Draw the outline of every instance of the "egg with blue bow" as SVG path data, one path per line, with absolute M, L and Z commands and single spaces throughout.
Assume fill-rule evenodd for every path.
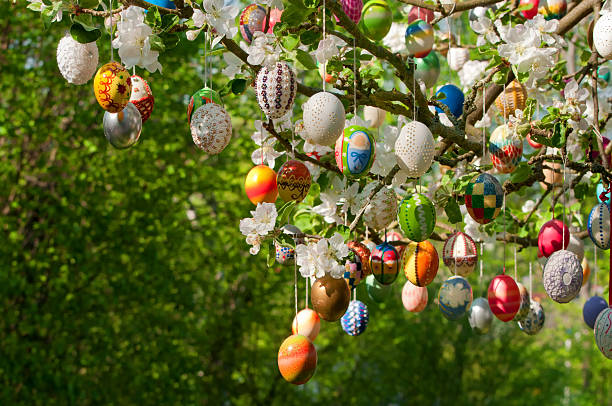
M 439 308 L 443 315 L 449 320 L 454 321 L 464 316 L 469 309 L 472 303 L 473 297 L 472 289 L 468 281 L 464 278 L 460 276 L 453 276 L 445 281 L 440 288 L 438 295 Z
M 375 141 L 366 128 L 361 126 L 352 125 L 344 129 L 343 134 L 337 140 L 335 146 L 335 157 L 338 167 L 345 176 L 350 177 L 358 177 L 367 174 L 372 166 L 375 156 Z

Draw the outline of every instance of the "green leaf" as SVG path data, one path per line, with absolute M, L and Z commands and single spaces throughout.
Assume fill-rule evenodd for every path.
M 98 0 L 79 0 L 78 3 L 80 7 L 84 8 L 93 9 L 97 8 L 100 3 L 100 1 Z
M 56 1 L 58 2 L 53 3 L 52 7 L 47 7 L 41 12 L 41 16 L 45 30 L 47 30 L 50 26 L 53 20 L 62 6 L 62 2 L 60 1 Z
M 449 198 L 444 208 L 444 210 L 450 223 L 454 224 L 462 221 L 463 220 L 458 202 L 454 198 Z
M 178 34 L 174 33 L 165 33 L 161 35 L 162 40 L 163 39 L 165 50 L 168 50 L 173 48 L 177 46 L 179 42 L 179 38 Z
M 148 9 L 148 11 L 146 14 L 144 22 L 148 25 L 155 31 L 159 30 L 161 28 L 162 24 L 162 19 L 161 15 L 157 6 L 153 6 Z
M 228 84 L 229 88 L 231 89 L 231 93 L 232 93 L 236 95 L 243 94 L 246 89 L 247 80 L 246 79 L 236 78 L 237 79 L 232 79 Z
M 510 180 L 514 183 L 518 183 L 522 182 L 526 180 L 531 176 L 533 172 L 531 166 L 526 162 L 521 162 L 512 173 Z
M 282 37 L 281 41 L 283 46 L 287 51 L 291 51 L 296 48 L 296 47 L 299 43 L 299 38 L 295 35 L 286 35 Z
M 151 49 L 153 51 L 164 52 L 165 50 L 165 45 L 163 39 L 159 36 L 154 34 L 150 36 L 149 37 Z
M 306 69 L 315 70 L 317 69 L 317 66 L 314 60 L 310 54 L 300 49 L 296 49 L 296 55 L 297 59 Z
M 537 102 L 536 100 L 532 98 L 528 98 L 526 101 L 524 112 L 524 116 L 525 120 L 530 121 L 531 121 L 534 113 L 535 113 L 537 106 Z
M 334 231 L 328 233 L 330 236 L 334 234 L 332 232 L 337 232 L 342 235 L 345 241 L 347 241 L 351 240 L 351 235 L 349 227 L 344 225 L 338 225 L 335 230 L 331 229 Z
M 179 23 L 179 16 L 171 14 L 167 14 L 162 17 L 161 24 L 161 29 L 163 32 L 167 32 L 171 30 L 173 27 Z
M 304 0 L 304 5 L 308 8 L 315 9 L 318 7 L 319 1 L 320 0 Z
M 574 190 L 574 194 L 577 200 L 581 200 L 587 195 L 589 188 L 588 184 L 584 183 L 580 183 L 575 186 Z
M 71 36 L 77 41 L 84 44 L 96 41 L 101 35 L 101 31 L 96 28 L 89 30 L 80 24 L 75 22 L 71 25 L 70 32 Z
M 314 9 L 309 9 L 305 7 L 301 3 L 301 6 L 290 7 L 285 9 L 281 17 L 281 22 L 286 24 L 290 27 L 297 27 L 302 23 L 307 20 L 308 16 L 314 12 Z M 294 4 L 292 1 L 292 5 Z
M 296 202 L 295 201 L 291 201 L 286 203 L 278 210 L 278 216 L 277 225 L 280 227 L 284 226 L 288 221 L 290 215 L 294 208 L 296 204 Z
M 495 74 L 494 74 L 492 79 L 494 83 L 495 83 L 499 85 L 503 85 L 508 82 L 507 81 L 508 75 L 508 71 L 507 69 L 496 72 Z
M 275 259 L 275 255 L 276 249 L 274 244 L 274 240 L 270 240 L 265 246 L 267 246 L 267 264 L 268 268 L 274 265 Z
M 301 42 L 305 45 L 310 45 L 315 43 L 321 38 L 321 34 L 319 32 L 312 30 L 309 30 L 305 31 L 300 34 L 300 38 Z

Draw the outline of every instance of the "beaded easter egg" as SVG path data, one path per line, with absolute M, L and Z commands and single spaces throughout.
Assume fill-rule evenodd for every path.
M 503 190 L 498 180 L 490 174 L 484 173 L 475 176 L 467 186 L 465 196 L 465 204 L 469 214 L 478 224 L 486 224 L 494 220 L 500 214 L 503 203 Z
M 436 93 L 439 102 L 447 106 L 452 114 L 456 117 L 460 117 L 463 112 L 463 106 L 465 97 L 462 91 L 456 86 L 451 84 L 448 84 L 441 87 Z M 442 109 L 436 106 L 436 111 L 439 113 L 445 113 Z
M 292 201 L 301 202 L 307 195 L 311 185 L 311 176 L 309 171 L 305 164 L 300 161 L 291 159 L 282 165 L 278 172 L 276 181 L 279 195 L 286 202 Z
M 154 104 L 154 97 L 150 88 L 146 80 L 136 75 L 131 76 L 132 88 L 131 94 L 129 102 L 135 105 L 141 115 L 142 121 L 143 123 L 148 120 L 153 110 Z
M 314 310 L 307 308 L 300 310 L 294 318 L 292 324 L 292 333 L 295 335 L 299 334 L 305 336 L 312 341 L 314 341 L 318 335 L 320 331 L 320 318 Z
M 416 67 L 415 74 L 415 79 L 423 81 L 423 82 L 427 88 L 433 88 L 435 85 L 440 75 L 440 64 L 438 56 L 436 52 L 432 50 L 427 56 L 423 58 L 419 58 L 415 59 Z
M 112 146 L 118 149 L 122 149 L 129 148 L 137 142 L 140 136 L 142 128 L 142 121 L 140 113 L 134 104 L 128 103 L 119 113 L 111 113 L 105 110 L 103 121 L 103 125 L 104 133 L 106 138 Z
M 263 31 L 263 25 L 265 24 L 266 14 L 266 9 L 260 5 L 254 4 L 250 4 L 241 13 L 239 22 L 241 35 L 245 41 L 250 44 L 253 38 L 253 35 L 258 31 Z
M 445 243 L 443 249 L 443 262 L 451 271 L 461 276 L 467 276 L 472 272 L 476 264 L 478 257 L 476 244 L 470 236 L 462 232 L 455 232 Z
M 435 150 L 435 142 L 432 133 L 426 125 L 417 121 L 412 121 L 403 126 L 395 143 L 395 155 L 397 162 L 401 169 L 407 171 L 407 176 L 416 178 L 421 176 L 429 170 L 433 161 Z
M 341 4 L 344 12 L 355 24 L 358 24 L 362 16 L 363 2 L 362 0 L 341 0 Z M 336 17 L 336 21 L 340 21 L 337 19 Z
M 598 316 L 604 309 L 608 308 L 608 305 L 605 299 L 599 296 L 591 296 L 585 303 L 583 307 L 583 318 L 588 327 L 592 329 L 594 328 L 595 322 Z
M 599 248 L 605 250 L 609 249 L 610 245 L 610 211 L 607 205 L 603 203 L 598 203 L 591 211 L 588 218 L 587 227 L 589 236 L 595 245 Z
M 493 314 L 500 320 L 504 322 L 508 322 L 514 318 L 520 307 L 521 303 L 521 295 L 517 284 L 514 279 L 507 275 L 497 275 L 492 280 L 488 288 L 488 303 Z
M 604 187 L 602 182 L 601 181 L 597 184 L 596 189 L 596 196 L 599 204 L 600 203 L 604 203 L 608 205 L 609 205 L 610 201 L 610 191 L 605 192 L 607 191 Z M 607 199 L 603 200 L 602 199 L 603 197 L 607 197 Z
M 470 58 L 469 50 L 465 48 L 459 47 L 451 47 L 447 54 L 447 61 L 450 69 L 455 71 L 459 71 Z
M 193 94 L 190 99 L 187 110 L 188 119 L 188 123 L 190 124 L 194 112 L 200 107 L 206 104 L 215 103 L 223 106 L 223 102 L 218 92 L 215 91 L 207 87 L 204 87 Z
M 519 289 L 520 297 L 521 301 L 519 309 L 517 313 L 514 318 L 514 321 L 520 321 L 524 319 L 527 315 L 530 309 L 531 299 L 529 293 L 526 288 L 522 283 L 518 282 L 517 281 L 517 285 Z
M 276 201 L 278 194 L 278 190 L 276 180 L 276 174 L 273 169 L 265 165 L 259 165 L 252 168 L 247 175 L 245 182 L 245 191 L 250 201 L 256 205 L 263 202 L 272 203 Z
M 93 76 L 96 70 L 98 63 L 98 50 L 96 42 L 83 44 L 77 41 L 68 33 L 59 41 L 57 48 L 56 55 L 57 64 L 60 72 L 65 79 L 71 84 L 80 85 L 87 83 Z
M 566 0 L 540 0 L 538 12 L 543 15 L 546 20 L 550 20 L 555 19 L 560 20 L 567 12 L 567 4 Z
M 365 105 L 364 110 L 364 120 L 368 123 L 370 127 L 377 128 L 381 127 L 385 120 L 386 115 L 386 111 L 377 107 Z
M 131 78 L 129 72 L 120 64 L 116 62 L 109 62 L 98 69 L 94 79 L 93 87 L 95 96 L 100 106 L 105 110 L 111 113 L 117 113 L 123 110 L 126 105 L 129 101 L 131 94 Z
M 434 14 L 433 10 L 422 8 L 417 6 L 413 6 L 410 10 L 408 16 L 408 23 L 412 23 L 416 20 L 422 20 L 428 22 L 426 23 L 431 23 L 434 19 Z
M 387 2 L 383 0 L 368 0 L 363 8 L 361 21 L 360 21 L 359 25 L 363 33 L 369 38 L 375 41 L 380 41 L 385 37 L 391 28 L 392 20 L 392 11 Z
M 584 244 L 581 239 L 577 238 L 574 234 L 570 234 L 570 237 L 568 245 L 566 249 L 576 254 L 580 261 L 582 261 L 584 257 L 585 252 L 584 251 Z
M 422 58 L 428 55 L 432 50 L 434 43 L 434 32 L 432 26 L 423 20 L 418 19 L 408 24 L 405 35 L 406 49 L 410 56 L 417 58 Z
M 593 28 L 593 44 L 599 55 L 608 60 L 612 58 L 612 13 L 607 13 L 600 16 Z
M 438 254 L 434 246 L 429 241 L 418 242 L 410 242 L 406 247 L 402 255 L 401 266 L 407 279 L 414 285 L 423 287 L 429 285 L 433 280 L 438 272 L 439 264 L 439 259 Z
M 563 249 L 553 253 L 548 259 L 543 271 L 543 284 L 546 292 L 550 298 L 559 303 L 567 303 L 576 297 L 579 292 L 582 285 L 583 274 L 581 264 L 576 255 L 569 251 Z
M 278 263 L 282 265 L 293 265 L 295 260 L 295 249 L 292 247 L 282 245 L 278 243 L 275 243 L 275 258 Z M 282 227 L 283 233 L 292 236 L 302 233 L 300 229 L 292 224 L 287 224 Z M 293 238 L 296 245 L 305 243 L 303 238 Z
M 341 326 L 346 333 L 352 336 L 357 336 L 361 334 L 366 330 L 369 319 L 368 307 L 363 302 L 356 300 L 350 301 L 350 303 L 346 312 L 341 319 Z
M 398 215 L 398 221 L 404 235 L 412 241 L 416 242 L 420 242 L 429 238 L 435 228 L 436 220 L 436 212 L 433 203 L 424 195 L 415 193 L 403 199 L 399 206 Z
M 407 280 L 402 289 L 402 301 L 403 305 L 406 310 L 414 313 L 418 313 L 424 310 L 427 305 L 428 301 L 428 291 L 426 287 L 422 287 L 416 286 Z
M 368 173 L 375 159 L 375 141 L 366 128 L 358 125 L 352 125 L 345 129 L 342 135 L 337 139 L 335 146 L 335 159 L 339 169 L 346 177 L 359 177 Z
M 527 19 L 531 19 L 535 17 L 538 13 L 539 0 L 520 0 L 520 1 L 519 5 L 522 6 L 531 5 L 531 7 L 521 11 L 522 15 Z
M 373 275 L 368 275 L 366 278 L 366 290 L 370 299 L 376 303 L 382 303 L 389 295 L 391 291 L 391 285 L 383 285 L 379 283 Z
M 288 382 L 297 385 L 305 384 L 313 375 L 315 371 L 317 363 L 317 353 L 315 348 L 311 341 L 306 336 L 300 335 L 291 335 L 283 341 L 279 349 L 277 361 L 279 370 L 284 379 Z
M 612 308 L 609 307 L 600 312 L 595 322 L 594 331 L 596 343 L 603 355 L 609 359 L 612 359 Z
M 480 297 L 482 298 L 475 298 L 473 302 L 468 313 L 468 320 L 471 327 L 476 333 L 481 334 L 485 334 L 489 331 L 491 324 L 493 320 L 493 315 L 490 309 L 487 299 Z
M 263 66 L 257 75 L 256 84 L 256 95 L 260 108 L 269 119 L 277 119 L 282 117 L 292 109 L 297 91 L 297 84 L 296 75 L 292 68 L 285 62 L 277 62 L 273 65 Z
M 350 241 L 346 244 L 350 252 L 354 253 L 356 259 L 358 259 L 361 264 L 362 278 L 372 273 L 369 262 L 371 253 L 368 247 L 364 244 L 360 242 L 356 241 Z
M 519 135 L 515 134 L 508 129 L 507 125 L 500 125 L 492 132 L 489 142 L 489 146 L 490 158 L 495 168 L 501 173 L 512 173 L 521 159 L 523 151 L 523 142 Z
M 540 303 L 536 301 L 531 300 L 528 311 L 524 318 L 518 321 L 519 328 L 525 333 L 529 335 L 534 335 L 538 333 L 542 328 L 544 324 L 545 320 L 545 315 L 542 307 Z
M 339 320 L 343 316 L 347 309 L 350 301 L 350 291 L 346 281 L 342 278 L 337 279 L 327 274 L 324 277 L 316 279 L 311 290 L 311 301 L 313 308 L 323 320 L 331 322 Z
M 219 154 L 224 150 L 231 140 L 232 132 L 231 118 L 225 109 L 220 104 L 209 103 L 198 108 L 193 114 L 190 126 L 193 141 L 198 148 L 209 154 Z
M 525 88 L 518 80 L 514 80 L 506 86 L 505 91 L 500 94 L 495 100 L 495 104 L 502 115 L 507 119 L 508 119 L 510 115 L 515 115 L 516 109 L 524 110 L 525 108 L 527 97 L 527 93 Z
M 383 243 L 376 246 L 376 248 L 371 252 L 370 261 L 370 267 L 374 276 L 380 284 L 388 285 L 394 282 L 397 277 L 399 272 L 400 258 L 396 249 L 390 243 Z
M 466 279 L 460 276 L 454 276 L 444 281 L 439 291 L 438 296 L 439 307 L 443 315 L 449 320 L 457 320 L 463 316 L 469 309 L 472 303 L 473 298 L 472 289 L 470 285 Z
M 375 230 L 381 230 L 388 226 L 391 222 L 395 220 L 397 215 L 397 200 L 396 195 L 393 189 L 388 187 L 382 187 L 374 196 L 364 211 L 363 218 L 365 224 Z
M 303 110 L 304 138 L 311 143 L 326 146 L 334 145 L 337 140 L 343 133 L 345 122 L 345 111 L 341 101 L 334 95 L 328 92 L 319 92 L 309 98 L 307 102 L 302 106 Z

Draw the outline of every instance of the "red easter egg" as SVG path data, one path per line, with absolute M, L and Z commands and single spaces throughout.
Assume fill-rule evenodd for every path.
M 488 300 L 491 311 L 498 319 L 504 322 L 507 322 L 513 319 L 519 310 L 521 302 L 521 295 L 517 284 L 514 279 L 507 275 L 497 275 L 491 282 L 488 288 Z
M 527 140 L 530 146 L 535 149 L 539 149 L 543 147 L 543 145 L 539 143 L 538 143 L 533 140 L 532 139 L 530 134 L 527 134 Z
M 276 174 L 274 170 L 265 165 L 259 165 L 252 168 L 247 175 L 245 182 L 245 190 L 248 197 L 251 202 L 256 205 L 263 202 L 272 203 L 276 201 L 278 195 L 278 191 L 276 178 Z
M 535 17 L 538 13 L 539 0 L 521 0 L 519 6 L 529 5 L 533 6 L 531 8 L 524 10 L 521 11 L 522 15 L 527 19 L 531 19 Z
M 570 233 L 568 228 L 561 220 L 550 220 L 543 225 L 539 233 L 538 240 L 538 245 L 539 251 L 543 256 L 547 258 L 555 252 L 562 249 L 566 249 L 569 243 L 570 237 Z
M 430 24 L 434 18 L 434 14 L 433 10 L 428 9 L 415 6 L 413 6 L 410 11 L 408 17 L 408 24 L 409 24 L 418 19 L 423 20 Z M 536 11 L 537 13 L 537 8 Z
M 600 155 L 599 150 L 596 144 L 594 144 L 594 147 L 590 154 L 590 160 L 595 161 L 599 156 Z M 610 138 L 609 140 L 606 136 L 602 137 L 603 144 L 604 150 L 610 142 Z M 612 164 L 612 155 L 608 155 L 607 158 L 609 168 Z
M 301 335 L 291 335 L 283 341 L 279 349 L 278 356 L 278 364 L 279 370 L 284 379 L 292 384 L 299 385 L 306 383 L 313 375 L 315 371 L 317 363 L 317 353 L 315 348 L 311 341 L 306 337 Z

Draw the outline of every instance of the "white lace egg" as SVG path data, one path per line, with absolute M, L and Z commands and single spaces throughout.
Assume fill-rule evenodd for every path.
M 98 60 L 98 49 L 95 42 L 82 44 L 73 39 L 71 35 L 67 33 L 58 44 L 56 56 L 58 67 L 63 77 L 70 83 L 80 85 L 87 83 L 93 76 L 97 70 Z
M 594 27 L 593 32 L 593 43 L 595 48 L 600 55 L 608 60 L 612 58 L 612 13 L 608 13 L 601 15 Z
M 407 171 L 409 177 L 420 177 L 429 169 L 433 161 L 435 146 L 435 142 L 432 133 L 426 125 L 417 121 L 412 121 L 403 127 L 395 143 L 395 154 L 397 162 L 401 169 Z
M 311 143 L 326 146 L 332 146 L 343 133 L 345 122 L 345 109 L 340 100 L 334 94 L 327 92 L 319 92 L 311 97 L 303 106 L 303 110 L 304 138 Z

